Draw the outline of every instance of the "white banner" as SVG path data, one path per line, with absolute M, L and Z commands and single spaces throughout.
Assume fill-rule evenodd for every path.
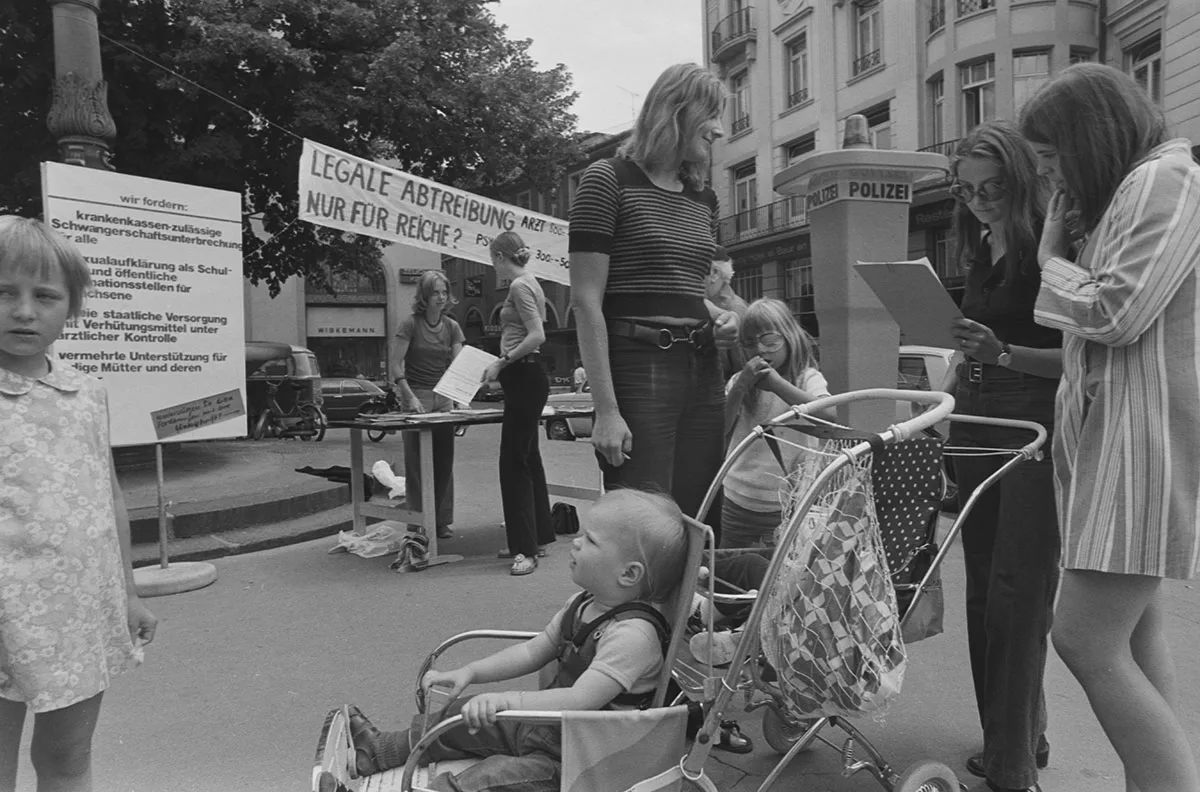
M 80 318 L 68 324 L 54 348 L 55 355 L 104 380 L 109 397 L 111 441 L 114 446 L 153 444 L 161 438 L 151 413 L 180 408 L 186 413 L 198 396 L 216 395 L 214 403 L 176 427 L 174 439 L 183 441 L 246 436 L 247 423 L 241 412 L 245 399 L 243 288 L 241 248 L 241 198 L 240 194 L 50 162 L 42 163 L 44 213 L 50 226 L 74 241 L 88 261 L 94 286 Z
M 299 218 L 313 223 L 491 265 L 488 245 L 500 232 L 511 230 L 518 233 L 532 252 L 526 269 L 539 278 L 569 285 L 567 221 L 438 184 L 305 139 L 299 171 Z

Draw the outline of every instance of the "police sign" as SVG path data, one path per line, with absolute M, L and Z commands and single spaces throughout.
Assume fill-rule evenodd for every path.
M 814 189 L 805 196 L 806 211 L 810 211 L 839 201 L 856 200 L 907 204 L 911 202 L 912 196 L 911 186 L 908 182 L 859 179 L 839 179 Z

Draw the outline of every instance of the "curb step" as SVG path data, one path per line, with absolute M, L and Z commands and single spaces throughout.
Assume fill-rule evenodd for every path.
M 287 520 L 221 532 L 174 539 L 168 543 L 169 562 L 199 561 L 257 551 L 294 544 L 324 537 L 333 537 L 340 531 L 350 530 L 353 520 L 352 505 L 346 505 Z M 132 549 L 133 564 L 135 568 L 159 563 L 159 547 L 157 543 L 135 544 Z M 379 522 L 372 518 L 367 518 L 368 523 Z
M 265 526 L 322 513 L 350 503 L 350 486 L 345 484 L 314 480 L 313 482 L 231 497 L 222 500 L 177 504 L 167 509 L 173 516 L 170 538 L 179 540 L 220 533 L 231 533 L 254 526 Z M 149 506 L 129 509 L 132 542 L 136 545 L 151 544 L 158 546 L 158 506 Z

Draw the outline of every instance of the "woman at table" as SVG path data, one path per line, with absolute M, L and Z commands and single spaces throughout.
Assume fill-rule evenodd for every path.
M 444 311 L 452 303 L 447 277 L 440 271 L 428 270 L 421 275 L 414 298 L 412 314 L 402 319 L 397 330 L 392 372 L 402 409 L 407 412 L 433 412 L 452 409 L 452 401 L 432 391 L 464 343 L 464 334 L 458 323 Z M 452 538 L 454 490 L 453 474 L 454 454 L 454 426 L 439 426 L 431 429 L 437 538 Z M 422 511 L 420 452 L 420 432 L 403 432 L 406 497 L 408 509 Z M 411 531 L 420 531 L 418 526 L 408 526 Z
M 1200 171 L 1186 139 L 1170 139 L 1162 110 L 1131 77 L 1112 67 L 1088 63 L 1065 68 L 1024 106 L 1020 130 L 1033 146 L 1041 173 L 1055 188 L 1037 258 L 1042 278 L 1034 315 L 1040 324 L 1064 332 L 1064 379 L 1057 396 L 1058 429 L 1053 448 L 1060 521 L 1063 529 L 1063 579 L 1052 632 L 1055 648 L 1084 689 L 1095 714 L 1123 764 L 1127 789 L 1181 792 L 1200 790 L 1200 777 L 1192 743 L 1177 711 L 1178 691 L 1175 667 L 1165 635 L 1164 578 L 1187 580 L 1200 576 L 1200 321 Z M 1079 257 L 1069 255 L 1067 224 L 1072 212 L 1076 231 L 1087 236 Z
M 515 576 L 529 575 L 537 568 L 539 548 L 555 541 L 545 474 L 539 448 L 539 422 L 549 394 L 549 381 L 540 361 L 539 347 L 545 340 L 546 299 L 539 283 L 526 269 L 531 252 L 517 233 L 506 231 L 497 236 L 490 245 L 490 256 L 498 278 L 511 281 L 500 313 L 501 335 L 501 357 L 487 368 L 483 376 L 485 382 L 499 381 L 503 389 L 504 405 L 499 463 L 499 475 L 508 551 L 512 558 L 510 573 Z
M 569 238 L 571 287 L 581 353 L 591 386 L 595 411 L 592 441 L 608 488 L 629 487 L 669 492 L 684 512 L 694 516 L 722 461 L 724 450 L 724 387 L 717 347 L 732 347 L 737 341 L 738 315 L 706 300 L 706 286 L 713 258 L 718 207 L 715 193 L 706 184 L 713 140 L 723 135 L 720 118 L 725 92 L 717 75 L 693 63 L 666 68 L 651 88 L 630 136 L 614 158 L 594 162 L 583 174 L 571 209 Z
M 966 360 L 958 366 L 947 389 L 955 395 L 957 412 L 968 415 L 1035 421 L 1053 432 L 1055 395 L 1061 370 L 1062 333 L 1034 322 L 1034 306 L 1040 283 L 1035 251 L 1045 212 L 1033 152 L 1012 123 L 1000 121 L 978 125 L 959 144 L 951 161 L 951 193 L 958 201 L 954 226 L 968 270 L 962 304 L 963 318 L 951 329 Z M 1047 722 L 1043 682 L 1053 601 L 1058 579 L 1059 539 L 1055 508 L 1052 463 L 1048 460 L 1023 462 L 983 493 L 961 529 L 966 576 L 966 612 L 970 662 L 984 742 L 983 751 L 966 760 L 967 771 L 986 778 L 992 790 L 1031 789 L 1048 761 Z M 1019 448 L 1034 438 L 1028 431 L 954 422 L 949 441 L 956 447 Z M 1005 462 L 1007 456 L 985 455 L 954 457 L 956 479 L 964 499 Z

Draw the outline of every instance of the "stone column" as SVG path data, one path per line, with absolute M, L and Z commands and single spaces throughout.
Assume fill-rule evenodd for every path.
M 58 142 L 60 158 L 65 163 L 112 170 L 110 144 L 116 137 L 116 128 L 107 106 L 107 83 L 103 80 L 97 24 L 100 0 L 48 0 L 53 16 L 55 71 L 52 106 L 47 118 L 47 126 Z

